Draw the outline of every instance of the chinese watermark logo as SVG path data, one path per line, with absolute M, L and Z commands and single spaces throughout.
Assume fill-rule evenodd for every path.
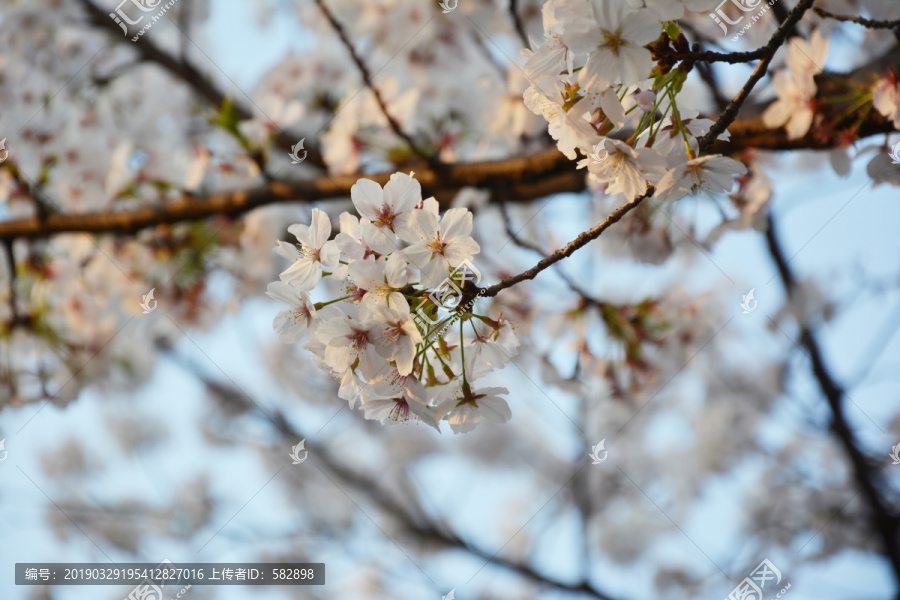
M 152 288 L 149 293 L 142 296 L 142 301 L 140 304 L 143 310 L 143 314 L 148 314 L 155 310 L 157 303 L 154 299 L 154 294 L 155 288 Z
M 757 302 L 754 297 L 755 292 L 755 288 L 752 288 L 747 294 L 742 296 L 742 301 L 739 306 L 743 309 L 743 314 L 748 314 L 754 311 L 757 307 Z
M 300 464 L 306 460 L 309 452 L 305 450 L 305 438 L 296 445 L 292 447 L 292 453 L 289 455 L 292 460 L 294 465 Z M 301 458 L 300 454 L 301 450 L 303 453 Z
M 165 4 L 160 6 L 163 0 L 122 0 L 116 8 L 114 12 L 108 14 L 122 30 L 125 37 L 129 36 L 128 29 L 128 25 L 139 25 L 147 15 L 142 15 L 138 18 L 133 20 L 123 11 L 122 6 L 129 2 L 143 13 L 148 13 L 157 11 L 155 15 L 150 15 L 150 20 L 131 39 L 132 42 L 137 42 L 139 38 L 157 22 L 167 12 L 169 8 L 173 7 L 177 0 L 170 0 Z
M 889 154 L 889 155 L 892 160 L 892 164 L 900 165 L 900 141 L 898 141 L 893 147 Z M 0 141 L 0 149 L 2 149 L 2 141 Z M 3 159 L 0 159 L 1 163 Z
M 305 137 L 297 143 L 298 144 L 293 145 L 289 154 L 292 160 L 292 164 L 299 164 L 303 162 L 307 156 L 307 152 L 304 148 Z M 301 156 L 298 154 L 300 150 L 303 150 L 303 155 Z
M 141 583 L 134 587 L 124 600 L 164 600 L 163 589 L 154 583 L 154 579 L 165 579 L 175 581 L 174 577 L 167 576 L 175 572 L 175 566 L 169 559 L 165 559 L 152 571 L 159 571 L 156 577 L 146 579 Z M 192 585 L 187 584 L 174 598 L 181 598 Z
M 770 582 L 770 589 L 775 588 L 779 585 L 782 579 L 782 574 L 774 565 L 770 560 L 764 559 L 761 563 L 730 592 L 725 600 L 763 600 L 763 591 Z M 788 584 L 775 595 L 776 599 L 781 598 L 784 594 L 792 585 Z
M 742 22 L 747 15 L 742 15 L 734 21 L 730 19 L 723 8 L 729 1 L 739 8 L 738 9 L 744 13 L 749 13 L 756 10 L 758 12 L 750 17 L 750 21 L 744 25 L 740 32 L 731 39 L 735 41 L 748 30 L 774 5 L 777 0 L 769 0 L 765 3 L 764 0 L 723 0 L 717 7 L 715 11 L 709 13 L 710 18 L 722 29 L 723 33 L 728 34 L 728 28 L 726 24 L 731 25 L 736 25 Z
M 8 456 L 8 452 L 6 451 L 4 446 L 5 442 L 5 438 L 2 440 L 0 440 L 0 463 L 4 462 L 7 458 Z
M 595 164 L 601 164 L 608 158 L 609 154 L 604 147 L 604 142 L 598 142 L 593 148 L 593 152 L 589 156 L 590 160 Z
M 893 461 L 892 464 L 895 465 L 900 464 L 900 443 L 892 447 L 892 452 L 890 455 Z M 0 442 L 0 449 L 2 449 L 2 442 Z
M 608 451 L 604 450 L 605 438 L 591 448 L 592 452 L 588 455 L 592 460 L 593 465 L 600 464 L 606 460 L 608 456 Z M 602 458 L 600 455 L 600 451 L 604 452 L 603 453 Z
M 7 159 L 9 154 L 5 147 L 6 138 L 3 138 L 0 142 L 0 163 L 3 163 Z
M 446 14 L 455 10 L 458 4 L 458 0 L 441 0 L 440 5 L 442 9 L 442 13 Z
M 463 297 L 463 290 L 467 281 L 471 281 L 476 285 L 481 281 L 481 273 L 468 259 L 459 264 L 439 286 L 420 302 L 413 316 L 427 331 L 429 327 L 434 327 L 443 320 L 435 313 L 434 318 L 430 317 L 426 308 L 434 312 L 438 309 L 458 312 L 438 331 L 433 331 L 428 339 L 434 339 L 441 336 L 454 323 L 460 318 L 461 314 L 470 309 L 478 297 L 485 291 L 480 289 L 478 296 L 470 300 L 465 307 L 460 307 Z

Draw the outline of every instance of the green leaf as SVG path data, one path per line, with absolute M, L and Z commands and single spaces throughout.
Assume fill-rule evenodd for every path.
M 673 40 L 677 39 L 682 33 L 680 28 L 677 22 L 673 21 L 669 21 L 665 23 L 664 30 L 669 37 Z

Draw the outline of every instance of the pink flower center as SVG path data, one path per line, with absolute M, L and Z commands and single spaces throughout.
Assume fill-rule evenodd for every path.
M 351 302 L 357 302 L 361 301 L 367 292 L 367 290 L 361 288 L 351 283 L 346 286 L 346 290 L 349 297 L 348 300 Z
M 393 223 L 397 215 L 393 213 L 390 206 L 386 203 L 384 203 L 381 208 L 376 214 L 376 221 L 384 225 L 393 231 Z
M 604 38 L 604 43 L 602 47 L 608 48 L 616 54 L 618 53 L 619 48 L 626 44 L 625 42 L 621 37 L 620 33 L 604 32 L 603 36 Z
M 385 343 L 393 343 L 403 335 L 405 335 L 401 322 L 397 322 L 388 327 L 384 332 L 384 339 Z
M 353 333 L 348 336 L 351 343 L 351 347 L 357 350 L 364 350 L 370 342 L 369 336 L 369 332 L 365 330 L 353 330 Z
M 431 249 L 434 254 L 439 254 L 443 255 L 444 249 L 446 246 L 445 242 L 440 239 L 440 234 L 436 234 L 433 240 L 429 243 L 427 247 Z
M 311 319 L 311 314 L 309 310 L 306 306 L 302 306 L 295 308 L 292 312 L 295 321 L 301 319 L 305 319 L 308 323 Z
M 320 262 L 320 249 L 316 248 L 311 249 L 305 246 L 301 246 L 301 254 L 305 257 L 303 258 L 311 259 L 316 262 Z
M 408 421 L 410 417 L 409 413 L 410 413 L 408 402 L 403 398 L 394 398 L 393 400 L 395 403 L 394 407 L 391 409 L 389 418 L 394 421 L 401 422 Z

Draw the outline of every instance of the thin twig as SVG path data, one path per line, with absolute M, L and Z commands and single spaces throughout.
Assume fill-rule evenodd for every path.
M 534 279 L 538 274 L 555 263 L 569 256 L 598 237 L 607 229 L 636 207 L 644 200 L 651 197 L 656 190 L 650 185 L 645 193 L 631 200 L 614 211 L 600 224 L 582 233 L 571 242 L 539 262 L 533 267 L 519 274 L 505 279 L 480 291 L 482 296 L 491 297 L 495 296 L 502 290 L 526 280 Z
M 817 7 L 812 9 L 815 13 L 824 18 L 828 18 L 842 22 L 850 22 L 858 24 L 870 29 L 895 29 L 900 27 L 900 20 L 872 20 L 859 16 L 854 16 L 838 15 Z
M 766 53 L 766 47 L 762 47 L 755 50 L 724 53 L 712 51 L 680 51 L 669 48 L 654 49 L 654 53 L 661 56 L 665 56 L 677 60 L 688 60 L 694 62 L 714 63 L 719 62 L 731 64 L 738 64 L 750 62 L 765 57 Z
M 426 152 L 417 145 L 406 132 L 402 130 L 398 123 L 390 113 L 380 92 L 374 84 L 371 75 L 347 36 L 342 26 L 325 4 L 323 0 L 314 0 L 348 51 L 361 76 L 366 87 L 370 89 L 382 113 L 387 120 L 392 131 L 406 143 L 411 149 L 428 163 L 433 168 L 438 168 L 440 163 L 435 155 Z
M 515 29 L 519 36 L 525 48 L 530 48 L 528 37 L 523 24 L 521 17 L 518 13 L 517 0 L 509 0 L 509 10 Z
M 763 55 L 752 75 L 729 104 L 707 134 L 698 140 L 700 151 L 704 150 L 721 135 L 736 118 L 741 107 L 755 86 L 767 72 L 769 66 L 776 52 L 786 39 L 788 33 L 812 5 L 816 0 L 801 0 L 794 8 L 768 42 L 761 50 Z
M 511 218 L 508 212 L 505 200 L 501 199 L 499 203 L 500 212 L 505 224 L 505 229 L 512 242 L 518 246 L 538 254 L 544 258 L 548 258 L 547 254 L 537 245 L 521 238 L 513 229 Z M 555 264 L 556 272 L 569 288 L 583 299 L 584 303 L 599 307 L 603 307 L 605 303 L 590 296 L 563 270 L 559 264 Z

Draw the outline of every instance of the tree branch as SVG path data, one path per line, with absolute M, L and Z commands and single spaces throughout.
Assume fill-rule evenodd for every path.
M 512 222 L 507 210 L 506 202 L 501 198 L 499 205 L 500 211 L 505 224 L 505 231 L 513 243 L 521 248 L 529 250 L 537 254 L 546 259 L 547 255 L 540 246 L 527 240 L 521 238 L 513 229 Z M 606 304 L 588 295 L 586 291 L 582 288 L 556 263 L 556 272 L 564 282 L 572 291 L 580 296 L 586 305 L 592 305 L 602 309 Z
M 421 542 L 434 543 L 446 548 L 462 550 L 493 565 L 513 572 L 537 584 L 566 592 L 586 594 L 597 600 L 614 600 L 611 596 L 603 592 L 586 581 L 572 584 L 541 574 L 527 564 L 516 562 L 487 551 L 464 540 L 454 532 L 429 520 L 423 510 L 413 511 L 409 506 L 409 502 L 398 499 L 376 478 L 369 477 L 338 462 L 324 447 L 309 439 L 308 435 L 292 426 L 282 412 L 276 409 L 265 412 L 266 422 L 275 428 L 289 444 L 301 439 L 306 439 L 306 448 L 332 472 L 364 494 L 384 512 L 396 520 L 405 531 L 414 534 Z M 210 391 L 223 398 L 231 405 L 239 404 L 246 413 L 258 409 L 263 412 L 259 405 L 238 388 L 221 383 L 206 376 L 194 365 L 183 358 L 177 361 L 204 383 Z
M 850 461 L 854 478 L 871 513 L 871 525 L 873 532 L 881 538 L 884 553 L 891 563 L 896 581 L 900 584 L 900 521 L 876 488 L 877 473 L 875 467 L 861 450 L 845 414 L 843 402 L 845 391 L 833 378 L 826 364 L 817 337 L 807 323 L 800 322 L 800 343 L 808 352 L 814 375 L 827 401 L 832 414 L 831 429 L 839 440 Z M 766 234 L 767 244 L 789 298 L 793 298 L 796 291 L 796 281 L 777 238 L 771 213 Z
M 438 169 L 440 164 L 435 155 L 426 152 L 417 145 L 406 132 L 402 130 L 399 124 L 389 112 L 386 104 L 380 92 L 372 81 L 372 77 L 348 38 L 342 26 L 325 4 L 323 0 L 313 0 L 317 5 L 339 37 L 342 43 L 347 49 L 367 88 L 371 90 L 382 113 L 387 120 L 392 131 L 400 138 L 417 154 L 421 157 L 434 169 Z
M 652 196 L 656 190 L 650 185 L 646 192 L 616 209 L 602 222 L 596 226 L 582 233 L 571 242 L 539 262 L 533 267 L 517 275 L 509 277 L 493 285 L 474 292 L 486 297 L 493 297 L 502 290 L 526 280 L 534 279 L 538 274 L 555 263 L 569 256 L 599 236 L 612 225 L 620 220 L 623 216 L 636 207 L 644 200 Z
M 509 10 L 514 27 L 522 43 L 524 48 L 530 48 L 529 40 L 522 21 L 521 17 L 518 12 L 518 0 L 509 0 Z
M 321 201 L 348 197 L 351 186 L 362 176 L 383 184 L 388 181 L 392 171 L 368 175 L 326 176 L 302 182 L 274 182 L 260 188 L 238 190 L 202 197 L 186 194 L 174 201 L 158 206 L 132 210 L 73 214 L 51 213 L 44 218 L 34 217 L 0 222 L 0 240 L 23 238 L 28 239 L 45 238 L 53 234 L 72 232 L 129 234 L 140 229 L 157 225 L 205 218 L 219 214 L 237 216 L 258 207 L 274 203 Z M 426 168 L 415 172 L 426 194 L 434 195 L 445 208 L 462 187 L 475 187 L 503 195 L 508 201 L 526 201 L 564 192 L 580 192 L 586 188 L 585 173 L 554 147 L 534 154 L 495 161 L 443 165 L 439 172 Z M 709 151 L 724 154 L 732 154 L 747 149 L 770 150 L 824 150 L 832 148 L 839 142 L 835 138 L 819 136 L 813 130 L 801 139 L 790 140 L 783 129 L 769 129 L 756 117 L 736 120 L 730 127 L 731 140 L 719 140 L 710 146 Z M 858 128 L 859 138 L 894 132 L 893 123 L 871 110 Z
M 707 134 L 698 140 L 700 151 L 704 150 L 722 134 L 735 120 L 741 107 L 754 87 L 767 72 L 770 64 L 777 50 L 784 42 L 789 32 L 816 0 L 801 0 L 789 14 L 767 43 L 761 50 L 763 55 L 755 70 L 736 96 L 732 100 Z
M 127 47 L 138 53 L 143 61 L 155 64 L 186 85 L 217 110 L 221 108 L 226 97 L 224 93 L 219 89 L 191 63 L 173 56 L 155 44 L 146 35 L 137 43 L 128 43 Z M 92 24 L 109 32 L 113 38 L 122 43 L 128 42 L 129 38 L 123 37 L 116 23 L 109 17 L 108 12 L 98 7 L 90 0 L 79 0 L 87 13 Z M 281 148 L 290 151 L 299 138 L 295 135 L 280 129 L 274 136 L 275 143 Z M 304 148 L 307 152 L 306 161 L 319 167 L 325 166 L 321 153 L 314 143 L 306 143 Z M 235 103 L 235 109 L 240 120 L 252 119 L 253 113 L 241 105 Z
M 878 29 L 895 29 L 900 27 L 900 20 L 873 20 L 867 19 L 861 16 L 848 16 L 838 15 L 817 7 L 812 9 L 815 13 L 824 18 L 832 19 L 841 22 L 852 22 L 863 26 L 867 28 Z
M 236 216 L 263 205 L 282 202 L 307 202 L 349 197 L 350 189 L 362 175 L 326 176 L 302 182 L 273 182 L 259 188 L 238 190 L 202 197 L 186 194 L 174 201 L 129 211 L 116 211 L 75 214 L 52 213 L 43 218 L 36 217 L 0 222 L 0 240 L 23 238 L 27 239 L 44 238 L 56 233 L 73 232 L 126 234 L 159 224 L 201 219 L 216 215 Z M 469 164 L 447 165 L 439 172 L 429 169 L 415 172 L 425 195 L 435 195 L 445 208 L 460 189 L 467 187 L 494 190 L 502 189 L 518 200 L 527 200 L 567 191 L 577 192 L 584 189 L 584 174 L 576 171 L 574 163 L 553 148 L 533 155 L 503 160 Z M 364 176 L 383 185 L 389 180 L 392 171 Z
M 653 54 L 657 56 L 664 56 L 675 60 L 696 62 L 713 63 L 719 62 L 731 64 L 740 64 L 754 61 L 765 57 L 766 53 L 766 46 L 752 51 L 739 51 L 727 53 L 723 53 L 714 51 L 680 51 L 667 47 L 653 48 Z

